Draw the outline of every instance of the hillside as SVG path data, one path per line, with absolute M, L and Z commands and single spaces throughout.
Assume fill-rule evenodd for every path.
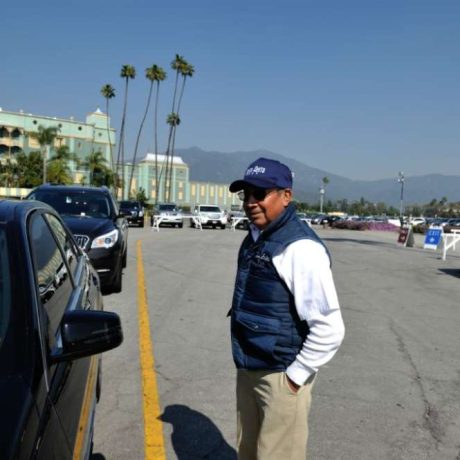
M 400 185 L 395 178 L 372 181 L 359 181 L 332 174 L 330 172 L 310 167 L 302 162 L 265 150 L 225 153 L 214 151 L 205 151 L 197 147 L 176 150 L 190 168 L 190 180 L 228 183 L 242 176 L 248 164 L 252 161 L 262 156 L 273 158 L 288 164 L 294 173 L 294 191 L 297 199 L 312 202 L 319 200 L 319 190 L 323 176 L 327 176 L 330 181 L 327 187 L 326 199 L 335 200 L 339 199 L 358 200 L 363 197 L 367 200 L 375 202 L 383 202 L 390 205 L 399 206 L 400 196 Z M 445 196 L 449 202 L 460 201 L 460 176 L 451 176 L 436 174 L 422 176 L 406 177 L 404 187 L 404 203 L 409 204 L 422 204 L 430 202 L 433 198 L 440 199 Z

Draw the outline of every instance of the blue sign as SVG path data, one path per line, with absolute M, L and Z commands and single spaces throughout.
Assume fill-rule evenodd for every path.
M 424 244 L 424 248 L 432 249 L 436 250 L 440 242 L 442 235 L 442 229 L 440 228 L 429 228 L 425 236 Z

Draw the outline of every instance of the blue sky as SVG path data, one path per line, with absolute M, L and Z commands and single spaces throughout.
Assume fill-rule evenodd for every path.
M 195 66 L 195 76 L 187 81 L 176 142 L 177 147 L 199 146 L 204 149 L 226 152 L 266 149 L 300 160 L 313 167 L 354 179 L 372 179 L 396 177 L 399 170 L 410 176 L 434 173 L 460 175 L 460 1 L 438 1 L 255 0 L 180 0 L 173 2 L 145 0 L 24 1 L 2 5 L 0 93 L 0 107 L 6 110 L 84 120 L 87 113 L 106 105 L 99 91 L 106 82 L 116 87 L 117 97 L 111 102 L 112 126 L 120 130 L 124 83 L 119 75 L 122 64 L 135 65 L 137 78 L 130 82 L 126 149 L 132 151 L 145 104 L 149 84 L 144 76 L 145 68 L 153 64 L 163 66 L 169 75 L 160 90 L 160 149 L 165 147 L 167 130 L 165 119 L 171 108 L 174 79 L 169 65 L 177 52 Z M 153 149 L 153 114 L 151 110 L 142 138 L 140 156 Z

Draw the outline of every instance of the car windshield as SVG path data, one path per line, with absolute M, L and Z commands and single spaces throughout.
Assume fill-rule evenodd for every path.
M 8 263 L 8 254 L 6 237 L 3 229 L 0 229 L 0 348 L 2 347 L 8 326 L 10 314 L 11 304 L 10 270 Z
M 163 205 L 159 205 L 159 211 L 163 212 L 166 211 L 176 211 L 177 209 L 176 205 L 172 204 L 165 204 Z
M 45 190 L 38 190 L 32 195 L 32 199 L 38 200 L 46 203 L 53 207 L 60 215 L 68 215 L 87 216 L 101 218 L 106 218 L 110 216 L 110 206 L 107 197 L 101 193 L 97 193 L 76 191 L 63 191 L 63 190 L 52 192 Z
M 220 212 L 220 208 L 215 206 L 201 206 L 200 208 L 200 212 Z

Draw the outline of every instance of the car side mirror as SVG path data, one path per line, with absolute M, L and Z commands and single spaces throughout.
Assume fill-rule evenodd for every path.
M 55 363 L 72 360 L 84 357 L 92 356 L 117 347 L 123 342 L 123 336 L 120 318 L 116 313 L 110 312 L 90 310 L 74 310 L 64 314 L 61 325 L 62 348 L 58 353 L 51 355 L 51 361 Z

